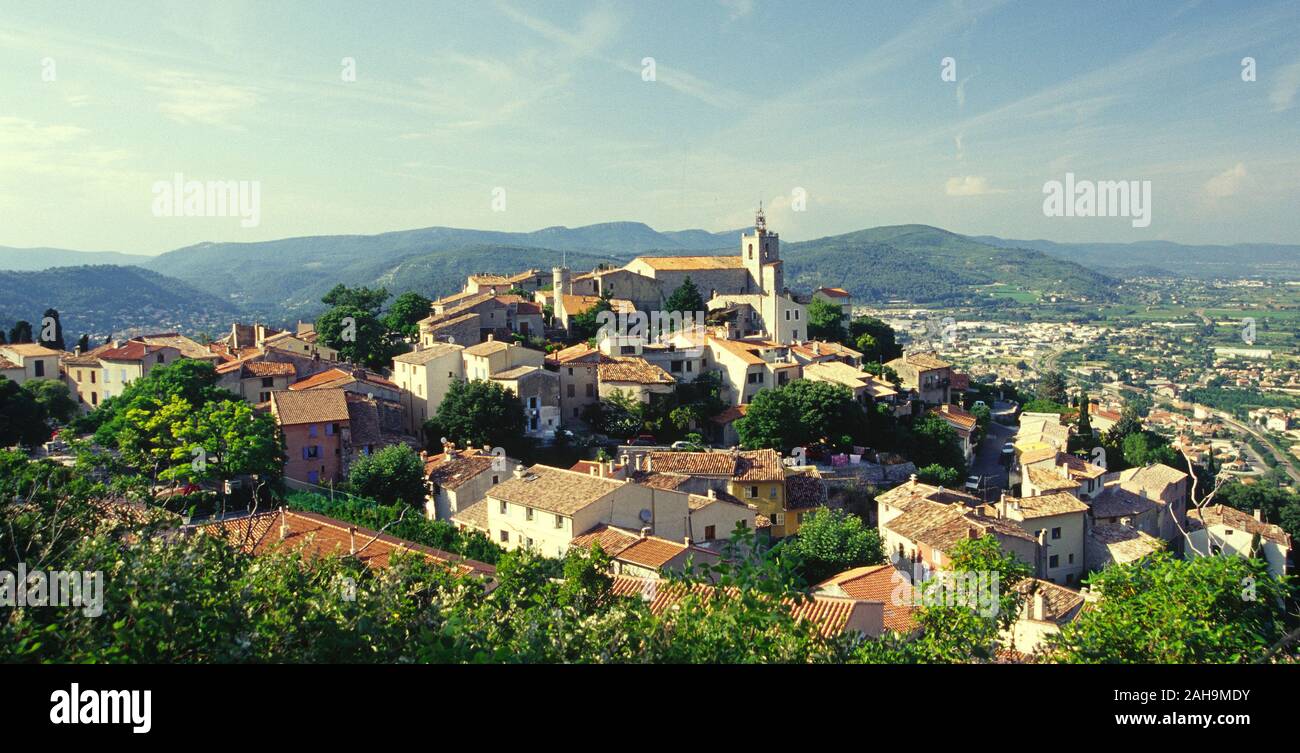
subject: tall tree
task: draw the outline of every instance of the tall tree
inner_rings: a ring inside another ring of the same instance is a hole
[[[864,361],[886,362],[902,356],[902,348],[898,345],[894,330],[882,320],[875,317],[862,316],[852,319],[849,324],[847,345],[863,352]],[[869,335],[869,340],[863,337]]]
[[[815,299],[808,304],[806,311],[808,323],[808,338],[813,339],[834,342],[843,342],[847,337],[847,333],[843,324],[842,307],[821,299]]]
[[[15,324],[9,331],[8,340],[10,344],[20,344],[31,343],[33,340],[33,330],[30,322],[23,320],[19,320]]]
[[[44,408],[31,394],[15,382],[0,375],[0,447],[6,447],[17,444],[26,445],[36,445],[50,439],[51,431],[46,422],[46,416]]]
[[[77,348],[83,353],[90,350],[89,339],[89,334],[82,334],[77,343]]]
[[[352,491],[357,494],[374,499],[383,504],[391,504],[399,502],[418,507],[422,505],[427,492],[425,484],[424,466],[418,454],[404,443],[385,447],[368,456],[364,456],[353,463],[349,477]]]
[[[1041,400],[1045,400],[1062,405],[1068,405],[1069,401],[1066,377],[1061,371],[1051,371],[1045,374],[1036,392],[1036,397]]]
[[[387,368],[394,356],[402,349],[390,341],[388,328],[381,322],[379,312],[388,295],[386,289],[352,288],[339,284],[329,291],[321,300],[332,307],[317,319],[316,326],[323,343],[338,351],[343,360],[377,369]]]
[[[521,402],[514,392],[495,382],[483,380],[457,380],[452,383],[439,407],[435,418],[425,423],[426,443],[436,444],[442,435],[462,446],[478,446],[501,447],[509,451],[520,446],[520,438],[525,428],[525,416]]]
[[[705,303],[699,290],[688,275],[679,287],[674,290],[665,303],[665,310],[669,312],[693,313],[706,311]]]
[[[66,423],[77,415],[78,406],[67,385],[63,381],[54,379],[34,379],[24,382],[22,386],[43,409],[47,417],[61,423]]]
[[[854,567],[884,563],[885,557],[882,542],[877,530],[866,525],[861,518],[841,510],[819,508],[805,517],[797,536],[788,547],[801,558],[801,568],[808,585],[814,585],[835,574]]]
[[[405,338],[415,338],[419,336],[418,322],[430,315],[432,308],[432,301],[417,292],[412,291],[400,295],[391,303],[387,312],[383,318],[383,322],[390,332]]]
[[[40,336],[42,344],[49,348],[62,351],[66,349],[59,313],[56,309],[48,308],[43,315]]]

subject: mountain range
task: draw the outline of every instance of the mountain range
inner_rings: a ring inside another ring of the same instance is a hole
[[[37,318],[50,305],[64,312],[65,327],[100,334],[131,326],[192,329],[203,323],[242,317],[277,323],[312,318],[324,310],[319,297],[336,284],[383,286],[395,295],[412,289],[435,298],[459,290],[468,274],[487,271],[505,273],[561,265],[583,272],[602,264],[620,265],[640,253],[665,255],[736,253],[742,229],[717,233],[700,230],[661,232],[639,222],[613,222],[575,228],[551,227],[525,233],[434,227],[369,235],[310,236],[251,243],[201,243],[154,256],[55,249],[1,249],[0,270],[0,321]],[[847,288],[861,302],[904,300],[927,304],[960,305],[993,301],[987,288],[999,285],[1072,300],[1113,301],[1123,278],[1143,275],[1296,277],[1300,268],[1300,246],[1249,244],[1233,246],[1189,246],[1164,242],[1125,244],[1071,244],[962,235],[924,224],[878,227],[781,246],[789,286],[805,291],[823,285]],[[78,296],[72,283],[91,285],[92,295]]]

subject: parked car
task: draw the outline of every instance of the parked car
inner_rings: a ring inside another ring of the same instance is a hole
[[[976,475],[967,477],[964,487],[967,492],[974,494],[979,492],[981,486],[982,480],[981,476]]]
[[[655,437],[650,434],[640,434],[628,440],[627,444],[631,446],[653,446],[657,444]]]

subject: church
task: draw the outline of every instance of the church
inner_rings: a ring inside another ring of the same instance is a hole
[[[575,276],[566,268],[553,269],[556,314],[562,318],[579,313],[565,308],[586,305],[603,296],[627,302],[639,312],[660,311],[673,292],[689,278],[704,298],[712,320],[726,322],[734,337],[762,336],[771,341],[786,345],[807,339],[806,301],[795,297],[785,286],[779,234],[768,230],[761,206],[756,215],[754,229],[740,237],[740,254],[733,256],[639,256],[617,269],[596,270]]]

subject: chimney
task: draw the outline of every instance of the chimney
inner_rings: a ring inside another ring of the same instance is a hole
[[[1033,613],[1030,618],[1041,621],[1045,619],[1045,599],[1041,590],[1036,590],[1034,596]]]
[[[643,456],[639,453],[635,458],[634,465],[635,470],[639,473],[642,469],[642,464]]]
[[[686,535],[683,540],[684,545],[689,548],[694,545],[692,539],[689,535]]]
[[[707,491],[707,497],[710,499],[716,499],[717,497],[715,488],[710,487]]]
[[[1253,508],[1253,516],[1256,521],[1262,522],[1262,510],[1259,508]]]
[[[487,336],[487,342],[493,342],[494,340],[494,334],[490,333]]]
[[[613,460],[609,460],[605,467],[605,477],[614,477],[616,464]]]
[[[653,471],[652,462],[652,456],[650,453],[646,453],[645,457],[644,466],[647,473],[651,472]]]
[[[909,476],[909,483],[914,486],[917,482],[918,476],[914,473]]]
[[[517,464],[513,472],[514,478],[518,479],[522,479],[525,475],[525,468],[523,464]]]
[[[649,537],[651,529],[648,527],[643,527],[640,529],[639,536],[640,539],[645,539]]]
[[[286,539],[289,531],[285,506],[280,506],[280,529],[279,534],[282,541]]]
[[[356,547],[356,526],[349,526],[350,555],[355,555],[357,550]]]

